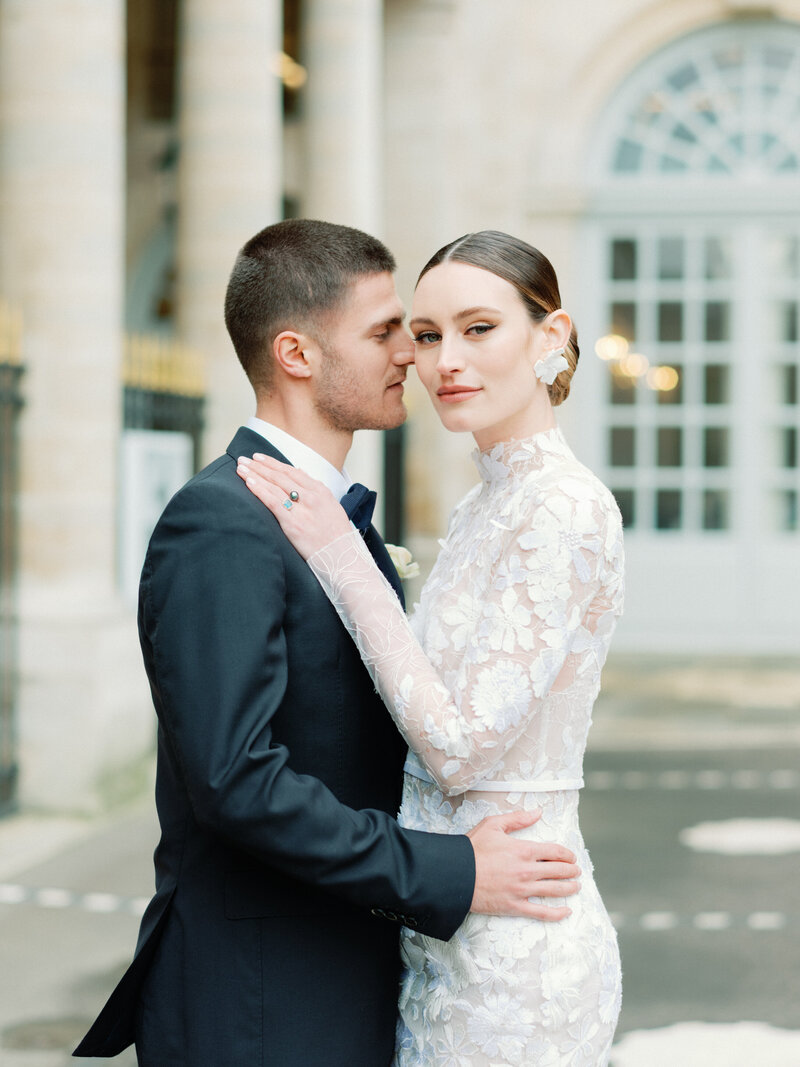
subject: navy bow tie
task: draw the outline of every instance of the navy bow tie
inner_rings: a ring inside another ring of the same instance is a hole
[[[362,532],[368,529],[371,523],[377,496],[376,492],[368,489],[361,483],[354,483],[341,499],[340,503],[353,524]]]

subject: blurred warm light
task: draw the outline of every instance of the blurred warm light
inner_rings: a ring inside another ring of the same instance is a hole
[[[272,65],[274,73],[278,75],[287,89],[297,90],[303,87],[307,80],[307,70],[286,53],[281,53],[276,55]]]
[[[668,392],[674,389],[678,385],[679,379],[678,371],[672,367],[663,365],[650,368],[647,373],[646,380],[649,387],[660,392]]]
[[[617,361],[622,359],[627,355],[629,347],[629,341],[624,337],[617,334],[608,334],[598,339],[595,344],[595,352],[603,361]]]
[[[645,375],[649,367],[649,360],[643,355],[639,353],[630,353],[619,361],[619,369],[625,376],[633,378],[638,378]]]

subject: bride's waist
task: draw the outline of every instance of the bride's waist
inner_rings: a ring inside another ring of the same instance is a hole
[[[502,779],[481,779],[470,786],[468,793],[482,792],[501,793],[515,793],[569,791],[581,789],[584,785],[584,779],[580,777],[564,777],[557,775],[553,776],[543,776],[531,779],[516,778]],[[436,785],[434,779],[416,759],[409,757],[404,766],[405,773],[429,784]]]

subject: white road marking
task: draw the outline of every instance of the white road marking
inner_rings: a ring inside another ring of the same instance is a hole
[[[751,929],[759,931],[773,931],[783,929],[786,924],[786,916],[778,912],[755,912],[748,916],[747,920],[747,924]]]
[[[682,1022],[658,1029],[632,1031],[621,1036],[611,1053],[611,1067],[706,1067],[795,1067],[800,1063],[800,1031],[777,1028],[762,1022],[745,1021],[733,1023]]]
[[[783,855],[800,851],[800,821],[786,818],[742,818],[726,820],[703,822],[680,831],[679,839],[682,844],[696,852],[709,852],[728,855]]]
[[[27,899],[29,891],[22,886],[9,884],[0,885],[0,903],[4,903],[8,904],[19,903]]]
[[[726,783],[726,776],[721,772],[717,770],[705,770],[695,774],[695,783],[697,787],[706,790],[714,790],[723,788]]]
[[[33,898],[40,907],[55,909],[69,907],[74,901],[75,897],[73,893],[67,890],[56,888],[43,888],[34,891]]]
[[[691,926],[698,930],[718,931],[732,927],[745,928],[758,932],[778,931],[787,927],[790,917],[780,912],[754,912],[747,915],[735,916],[726,912],[704,912],[687,916],[668,911],[650,911],[639,915],[610,912],[610,919],[616,929],[637,927],[646,932],[665,932],[681,927]],[[70,907],[99,914],[116,912],[141,917],[149,903],[149,898],[141,897],[132,898],[108,893],[75,893],[69,890],[51,887],[39,889],[0,883],[0,904],[25,904],[47,908],[63,908]],[[798,917],[794,914],[791,921],[796,922]]]
[[[653,931],[667,930],[676,927],[679,923],[679,918],[674,912],[650,912],[642,915],[640,919],[640,925],[643,929]]]
[[[120,898],[114,894],[104,893],[91,893],[83,896],[80,902],[80,906],[84,909],[90,911],[104,913],[114,912],[120,909]]]
[[[705,912],[694,915],[693,924],[698,930],[713,931],[725,930],[731,926],[732,916],[726,912]]]
[[[617,772],[598,770],[586,772],[585,779],[587,788],[597,790],[612,790],[617,789],[634,790],[645,789],[684,790],[694,788],[706,791],[714,791],[728,788],[738,790],[790,790],[800,787],[800,772],[792,769],[781,768],[766,773],[748,768],[743,768],[728,772],[712,769],[702,769],[693,772],[677,769],[651,773],[635,770],[625,770]]]

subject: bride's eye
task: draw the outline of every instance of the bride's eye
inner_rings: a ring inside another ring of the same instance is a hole
[[[469,327],[467,331],[468,334],[472,334],[476,336],[482,336],[495,328],[495,324],[485,323],[478,323]]]
[[[415,335],[413,338],[415,344],[423,345],[429,345],[437,343],[440,339],[442,335],[430,330],[425,330]]]

